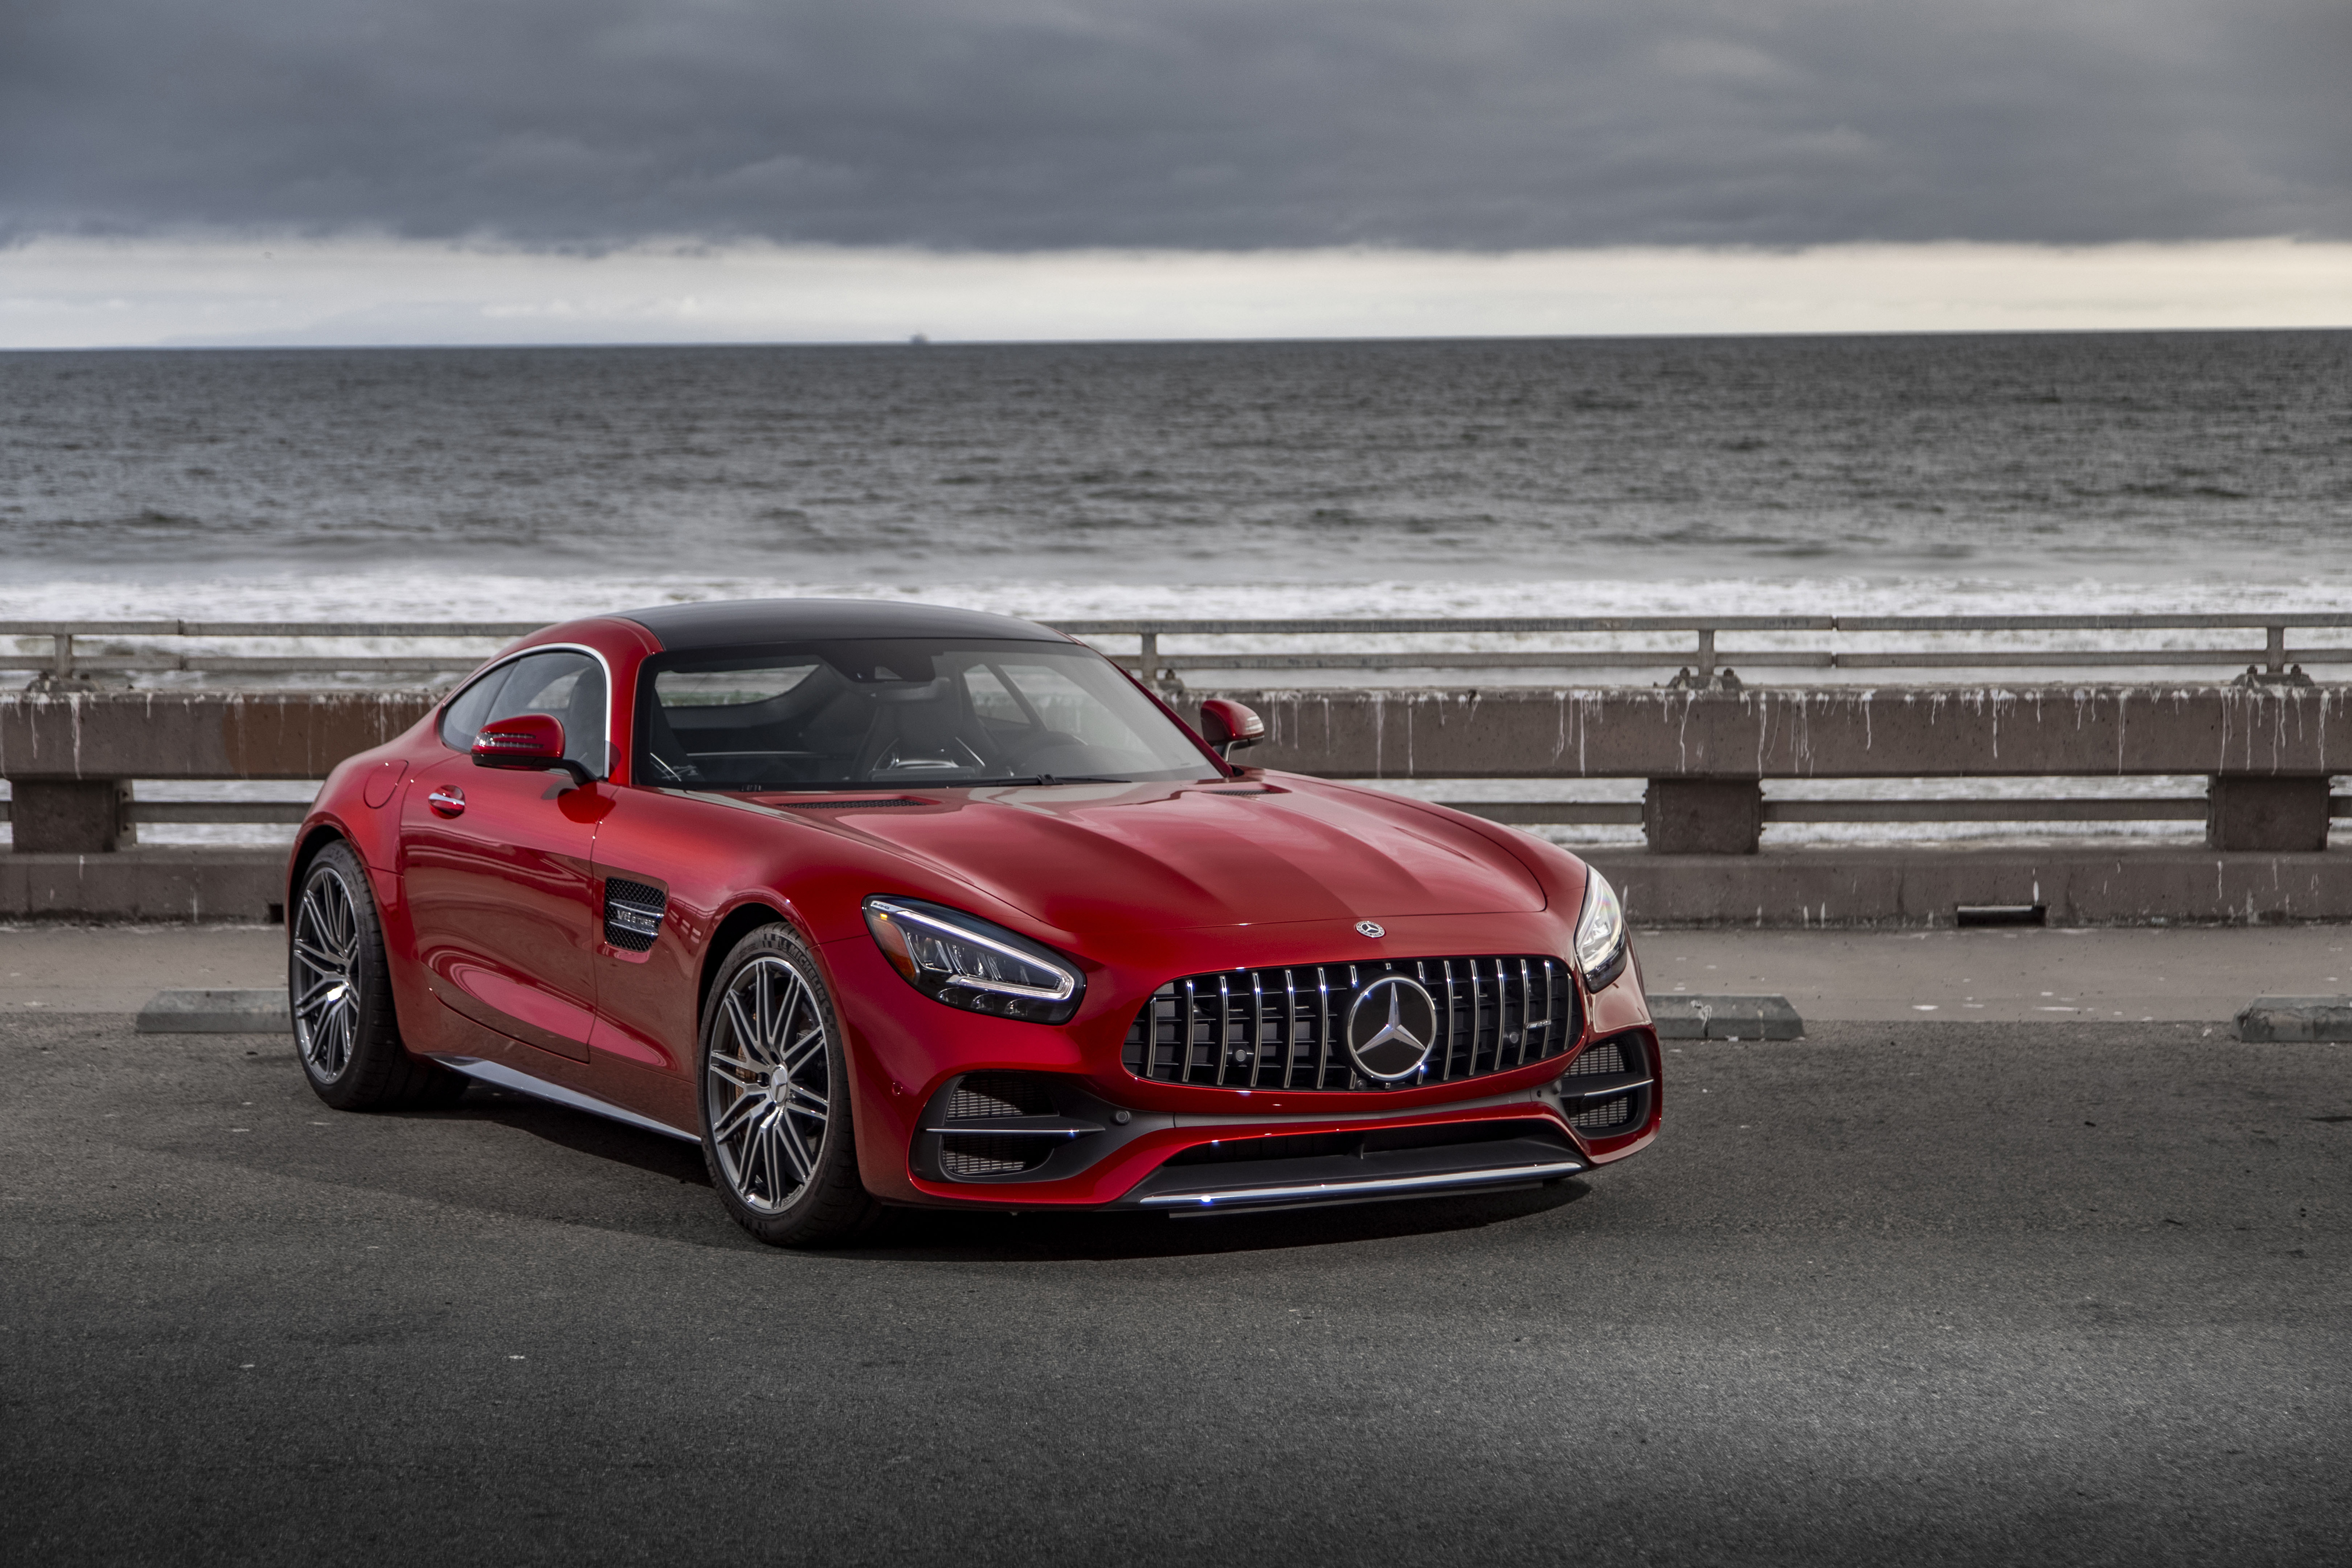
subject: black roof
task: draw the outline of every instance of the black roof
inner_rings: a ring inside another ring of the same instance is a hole
[[[676,604],[619,613],[619,616],[645,626],[669,650],[849,638],[918,638],[937,637],[1067,641],[1060,633],[1027,621],[986,613],[905,602],[811,598],[722,601]]]

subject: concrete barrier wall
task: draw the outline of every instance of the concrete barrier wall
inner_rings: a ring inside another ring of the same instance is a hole
[[[1675,691],[1649,689],[1430,690],[1277,690],[1234,693],[1266,719],[1268,735],[1248,762],[1325,776],[1394,778],[1490,777],[1777,778],[2225,773],[2311,775],[2352,771],[2352,685],[2316,687],[2074,687]],[[433,699],[417,692],[0,694],[0,776],[14,778],[317,778],[346,755],[388,741],[429,710]]]
[[[1292,690],[1239,693],[1269,724],[1250,763],[1331,777],[1647,778],[1651,852],[1606,850],[1592,857],[1623,888],[1635,918],[1649,923],[1948,924],[1960,904],[2042,904],[2057,921],[2352,920],[2352,853],[2327,850],[2328,773],[2352,770],[2352,687],[2102,687],[1848,690]],[[122,848],[121,782],[133,778],[284,779],[320,777],[342,758],[399,734],[430,709],[421,692],[157,692],[0,695],[0,772],[16,788],[16,853],[0,861],[0,917],[267,919],[280,898],[277,854]],[[2209,849],[1756,852],[1761,778],[2210,773]]]
[[[307,779],[321,777],[343,758],[389,741],[419,720],[438,699],[420,692],[157,692],[0,693],[0,776],[14,780],[89,780],[123,778]]]
[[[2074,685],[2023,688],[1753,689],[1729,693],[1641,689],[1430,690],[1269,690],[1229,693],[1262,714],[1269,734],[1247,759],[1256,764],[1328,776],[1390,778],[1489,777],[1794,778],[2224,773],[2316,775],[2352,771],[2352,686],[2179,687]]]

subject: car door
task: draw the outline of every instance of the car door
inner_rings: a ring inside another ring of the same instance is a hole
[[[601,661],[586,651],[564,649],[531,653],[486,673],[446,709],[441,737],[450,754],[419,773],[403,800],[400,873],[419,956],[435,998],[474,1022],[539,1048],[585,1061],[594,1013],[594,962],[603,921],[592,865],[596,824],[612,804],[607,772],[606,679]],[[565,725],[567,752],[600,779],[582,786],[562,773],[500,770],[475,765],[468,752],[474,733],[496,720],[528,712],[552,714]]]

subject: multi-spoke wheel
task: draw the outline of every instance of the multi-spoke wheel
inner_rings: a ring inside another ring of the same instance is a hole
[[[715,1182],[735,1217],[761,1240],[781,1245],[814,1245],[841,1239],[869,1225],[878,1209],[858,1183],[842,1050],[830,998],[812,956],[782,925],[756,930],[730,955],[715,985],[703,1027],[702,1070],[705,1152]]]
[[[357,1037],[360,989],[360,932],[352,891],[340,868],[320,863],[306,881],[290,931],[289,998],[297,1043],[306,1068],[314,1081],[331,1083],[341,1078],[349,1068]]]
[[[409,1056],[402,1044],[391,1000],[382,934],[364,873],[349,846],[336,843],[322,850],[307,867],[289,917],[289,991],[296,1045],[307,1079],[321,1099],[339,1109],[362,1110],[453,1100],[465,1088],[464,1079]]]

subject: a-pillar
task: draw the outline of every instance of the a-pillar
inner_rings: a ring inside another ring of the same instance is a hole
[[[2329,778],[2326,775],[2215,774],[2209,777],[2207,846],[2213,850],[2315,852],[2326,848],[2330,810]]]
[[[1750,855],[1759,852],[1762,822],[1762,788],[1757,779],[1654,778],[1648,781],[1643,799],[1643,825],[1651,853]]]
[[[109,853],[135,840],[130,816],[131,785],[128,780],[99,779],[12,778],[9,818],[14,850],[20,853]]]

